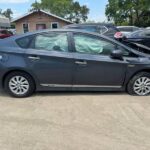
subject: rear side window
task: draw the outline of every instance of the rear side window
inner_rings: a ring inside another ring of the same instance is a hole
[[[46,33],[44,34],[40,34],[35,37],[34,48],[34,49],[41,50],[53,51],[57,51],[68,52],[69,50],[68,45],[67,34],[65,33]]]
[[[26,36],[28,37],[24,37],[16,40],[17,45],[22,48],[28,48],[32,40],[32,36]]]

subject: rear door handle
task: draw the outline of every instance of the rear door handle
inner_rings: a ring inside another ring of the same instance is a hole
[[[75,64],[82,65],[87,65],[87,62],[85,61],[75,61]]]
[[[28,58],[32,60],[40,60],[40,57],[36,56],[29,56]]]

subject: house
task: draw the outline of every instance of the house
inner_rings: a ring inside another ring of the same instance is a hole
[[[5,29],[10,28],[10,23],[9,19],[1,15],[0,16],[0,29]]]
[[[37,11],[33,11],[28,13],[13,20],[12,19],[12,23],[15,23],[16,27],[16,30],[17,34],[29,32],[39,30],[46,29],[50,29],[48,28],[53,29],[60,28],[66,25],[72,24],[72,22],[65,19],[61,17],[55,15],[51,13],[41,10],[35,10]]]

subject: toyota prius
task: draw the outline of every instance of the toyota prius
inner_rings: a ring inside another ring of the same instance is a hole
[[[12,96],[20,98],[29,96],[36,91],[126,91],[132,95],[146,96],[150,94],[150,54],[140,49],[135,49],[124,45],[107,37],[97,34],[78,30],[66,29],[61,29],[57,30],[46,30],[29,33],[8,38],[4,40],[0,40],[0,86],[6,90]]]

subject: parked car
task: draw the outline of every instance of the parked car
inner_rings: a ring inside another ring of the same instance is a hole
[[[123,40],[124,43],[127,42],[140,44],[142,47],[142,45],[146,48],[147,46],[147,49],[150,48],[150,29],[143,29],[145,30],[141,30],[134,32],[131,34],[125,37]]]
[[[32,33],[27,33],[23,35],[15,36],[0,41],[0,84],[10,95],[17,97],[26,97],[31,95],[35,91],[43,91],[47,90],[58,91],[62,90],[65,91],[69,90],[76,91],[126,91],[130,94],[144,96],[150,94],[150,55],[139,51],[140,50],[135,50],[105,36],[97,34],[76,30],[66,29],[62,29],[58,30],[45,30]]]
[[[14,35],[16,35],[16,29],[10,29],[7,31],[9,31]]]
[[[128,36],[130,33],[140,30],[140,28],[133,26],[119,26],[116,28],[120,31],[118,32],[113,36],[117,39],[122,39],[124,37]]]
[[[14,34],[12,32],[4,29],[0,29],[0,39],[2,39],[12,36]]]
[[[68,25],[63,28],[68,29],[78,29],[90,32],[98,33],[109,37],[114,38],[115,33],[119,32],[119,30],[112,24],[102,24],[94,23],[90,24],[86,23],[87,24],[74,24]]]

